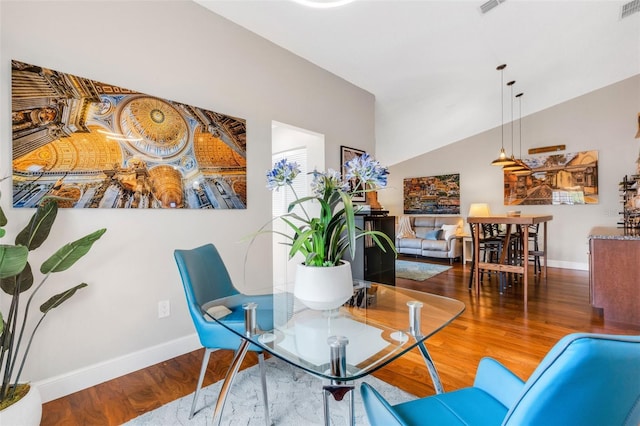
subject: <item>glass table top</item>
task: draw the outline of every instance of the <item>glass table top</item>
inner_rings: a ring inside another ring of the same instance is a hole
[[[306,307],[289,292],[274,291],[272,297],[255,296],[258,325],[267,323],[274,328],[266,330],[260,329],[248,334],[238,323],[222,317],[218,320],[210,316],[228,329],[262,348],[267,352],[315,375],[329,379],[354,380],[369,374],[407,352],[450,323],[464,311],[466,305],[458,300],[422,292],[359,280],[354,283],[354,297],[338,309],[327,311],[312,310]],[[336,338],[345,343],[343,350],[346,357],[346,371],[339,376],[331,372],[332,348],[336,343]],[[242,295],[243,299],[253,303],[252,296]],[[243,309],[230,307],[235,311]],[[271,317],[265,321],[265,315]]]

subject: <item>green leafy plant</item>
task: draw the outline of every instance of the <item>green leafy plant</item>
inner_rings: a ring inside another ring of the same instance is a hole
[[[71,298],[78,290],[87,287],[87,283],[81,283],[51,297],[39,307],[40,317],[33,328],[28,329],[27,320],[34,309],[31,305],[35,296],[44,286],[51,274],[67,270],[88,252],[94,243],[107,231],[103,228],[65,245],[52,254],[40,267],[39,271],[42,275],[35,286],[34,274],[28,260],[29,252],[40,247],[48,237],[57,215],[58,207],[56,199],[46,199],[37,209],[26,226],[16,237],[13,245],[0,244],[0,288],[12,297],[7,314],[0,313],[0,373],[2,374],[0,392],[0,409],[5,408],[18,400],[25,391],[24,386],[20,384],[21,375],[36,332],[49,313]],[[0,238],[5,236],[6,216],[0,206]],[[22,309],[21,303],[25,297],[27,302]]]
[[[354,206],[352,196],[386,187],[388,171],[366,153],[345,163],[346,174],[344,178],[337,172],[330,169],[326,172],[313,171],[313,196],[298,198],[292,185],[293,181],[300,171],[299,166],[284,159],[274,164],[274,168],[267,173],[267,188],[277,191],[280,187],[289,186],[297,199],[288,205],[288,212],[276,218],[281,220],[294,231],[293,235],[273,230],[277,234],[282,235],[290,242],[289,258],[300,252],[305,257],[304,264],[308,266],[337,266],[347,252],[355,259],[356,239],[368,236],[385,252],[389,248],[395,252],[395,245],[387,235],[379,231],[358,229],[355,225],[355,217],[358,207]],[[317,217],[309,215],[304,205],[309,202],[318,202],[320,211]],[[298,205],[303,213],[299,215],[294,211]],[[349,179],[358,183],[353,188],[349,183]],[[270,232],[262,229],[258,232]]]

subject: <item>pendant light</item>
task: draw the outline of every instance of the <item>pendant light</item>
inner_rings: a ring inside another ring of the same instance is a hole
[[[523,93],[518,93],[520,94],[515,95],[519,102],[519,146],[520,144],[519,153],[519,157],[518,161],[523,167],[523,169],[512,172],[517,176],[526,176],[532,174],[531,168],[527,164],[522,161],[522,99]]]
[[[510,159],[512,162],[512,164],[506,165],[503,167],[503,171],[514,172],[514,171],[523,170],[525,167],[518,162],[515,158],[514,153],[514,125],[513,102],[513,86],[515,83],[515,81],[511,81],[507,83],[511,90],[510,99],[511,97],[511,155]]]
[[[504,97],[503,88],[504,84],[503,80],[504,68],[506,68],[506,64],[502,64],[496,68],[501,74],[501,131],[501,148],[499,153],[499,157],[490,164],[497,166],[504,166],[513,164],[513,162],[508,158],[504,149],[504,119],[503,115],[504,103]]]

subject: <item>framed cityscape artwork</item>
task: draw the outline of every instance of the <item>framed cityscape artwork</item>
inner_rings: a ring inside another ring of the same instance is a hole
[[[556,205],[595,204],[599,203],[598,184],[598,150],[573,153],[547,155],[523,158],[522,161],[531,169],[530,173],[522,174],[516,174],[508,171],[504,171],[504,205]]]
[[[460,174],[442,175],[425,177],[405,178],[403,183],[404,211],[405,214],[460,214]]]
[[[245,209],[247,204],[246,183],[246,120],[209,110],[141,93],[113,85],[13,60],[12,65],[12,143],[13,207],[35,207],[45,197],[56,196],[60,207],[76,208],[177,209]]]

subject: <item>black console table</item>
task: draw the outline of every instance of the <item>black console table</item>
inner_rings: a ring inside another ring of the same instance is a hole
[[[395,261],[396,257],[394,251],[386,246],[388,242],[384,241],[386,252],[379,248],[370,236],[357,239],[356,248],[356,255],[354,260],[348,259],[351,263],[353,278],[363,280],[376,282],[391,285],[395,285]],[[395,216],[390,216],[374,214],[358,215],[355,216],[355,222],[357,227],[364,230],[375,230],[383,232],[393,241],[395,241]]]

